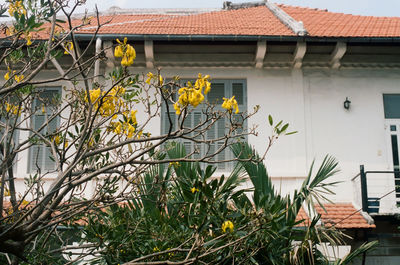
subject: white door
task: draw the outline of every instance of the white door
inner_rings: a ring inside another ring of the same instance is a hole
[[[399,154],[400,146],[400,119],[386,119],[387,142],[388,142],[389,157],[390,165],[391,170],[400,172]],[[395,192],[397,204],[397,206],[400,206],[400,173],[394,173],[393,175],[395,188]]]

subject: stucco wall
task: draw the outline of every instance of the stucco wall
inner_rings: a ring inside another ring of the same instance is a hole
[[[178,74],[183,78],[194,78],[199,72],[211,75],[215,79],[247,79],[247,99],[248,109],[252,109],[256,105],[260,105],[260,111],[250,120],[248,125],[257,124],[259,135],[249,137],[249,141],[259,152],[263,152],[267,145],[267,139],[271,132],[267,119],[269,113],[276,119],[290,123],[289,129],[298,131],[297,134],[281,138],[272,148],[267,157],[266,164],[275,184],[285,193],[298,186],[306,175],[311,162],[315,159],[317,166],[326,154],[333,155],[339,162],[341,172],[334,177],[333,181],[344,181],[333,190],[338,194],[331,199],[338,202],[353,201],[355,195],[353,191],[351,179],[359,172],[359,165],[364,164],[367,170],[386,170],[391,169],[391,152],[388,145],[388,135],[386,135],[382,93],[400,93],[400,70],[339,70],[323,69],[287,70],[218,68],[212,69],[196,69],[162,69],[163,76],[168,77]],[[21,179],[26,176],[28,161],[28,155],[26,151],[18,156],[17,176]],[[161,121],[158,117],[149,124],[148,131],[159,133]],[[350,110],[345,110],[342,105],[347,96],[352,101]],[[39,78],[45,78],[53,75],[50,70]],[[147,72],[147,69],[133,69],[138,72]],[[27,135],[21,133],[20,136],[23,140]],[[137,118],[140,122],[140,113]]]

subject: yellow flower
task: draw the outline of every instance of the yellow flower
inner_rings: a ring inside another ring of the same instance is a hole
[[[151,80],[154,78],[154,74],[150,72],[148,74],[147,72],[147,77],[148,77],[145,82],[150,85],[151,84]]]
[[[95,141],[93,137],[91,137],[88,142],[88,147],[93,147],[93,146],[95,143]]]
[[[64,149],[66,149],[69,145],[69,144],[68,140],[65,140],[64,145]]]
[[[9,80],[10,76],[10,72],[7,72],[4,76],[4,78],[6,81]]]
[[[27,42],[26,45],[29,46],[32,44],[31,37],[32,39],[32,34],[30,33],[26,34],[25,33],[25,38]]]
[[[14,78],[17,83],[21,82],[22,80],[23,82],[24,76],[25,75],[15,75]]]
[[[55,135],[54,141],[56,145],[59,145],[61,143],[61,139],[59,135],[57,135],[56,137]]]
[[[160,74],[159,77],[159,85],[163,85],[163,78]]]
[[[137,137],[139,140],[141,138],[143,134],[143,130],[142,130],[138,132]]]
[[[114,130],[114,133],[119,134],[121,133],[122,128],[122,124],[120,123],[119,122]]]
[[[205,89],[204,94],[208,94],[211,89],[211,83],[208,81],[204,82],[206,83],[206,85]]]
[[[121,46],[119,45],[115,48],[114,52],[114,56],[117,57],[122,57],[123,55],[123,51]]]
[[[176,102],[173,106],[175,110],[177,115],[180,115],[181,113],[181,109],[178,102]]]
[[[131,110],[131,114],[130,112],[131,115],[130,120],[134,126],[135,124],[136,126],[137,122],[136,116],[137,110]]]
[[[190,104],[194,107],[196,107],[204,100],[204,96],[201,92],[201,90],[197,90],[195,89],[190,93],[189,100]]]
[[[14,16],[15,11],[18,15],[22,15],[22,14],[26,15],[26,10],[24,6],[23,5],[23,1],[21,0],[17,1],[16,0],[13,4],[12,1],[9,5],[8,12],[10,15],[10,16]]]
[[[122,57],[121,64],[121,65],[126,67],[132,65],[136,56],[136,52],[134,48],[129,44],[127,44],[127,38],[125,37],[123,42],[121,42],[118,38],[117,41],[120,44],[115,48],[114,52],[114,56],[117,57]]]
[[[199,192],[199,189],[194,187],[192,187],[191,190],[192,193]]]
[[[231,231],[229,232],[233,232],[234,228],[234,226],[232,222],[230,221],[225,221],[222,225],[222,231],[225,233],[228,228]]]
[[[101,95],[101,90],[99,87],[98,89],[94,89],[89,91],[90,96],[90,100],[92,103],[96,101]]]
[[[4,78],[7,82],[12,76],[13,75],[17,72],[15,70],[11,70],[8,66],[7,68],[7,72],[4,76]]]
[[[64,54],[72,54],[72,52],[74,48],[73,42],[67,42],[64,46]]]
[[[130,124],[128,124],[128,128],[126,134],[128,138],[132,138],[134,133],[135,133],[135,127],[134,127]]]
[[[177,115],[180,115],[181,109],[191,105],[195,108],[204,101],[205,98],[203,94],[203,88],[206,95],[211,89],[211,83],[207,80],[211,77],[209,75],[203,76],[199,73],[196,81],[194,85],[189,81],[186,87],[181,87],[178,91],[179,97],[177,102],[175,102],[174,107]]]
[[[180,163],[178,162],[170,162],[169,165],[169,167],[173,167],[172,166],[175,168],[176,168],[180,167]]]
[[[233,97],[229,99],[227,98],[223,98],[224,102],[223,101],[222,108],[223,108],[227,110],[231,113],[232,113],[232,110],[235,110],[236,115],[239,111],[238,104],[235,98],[235,96],[233,96]]]
[[[16,106],[12,104],[10,104],[6,102],[5,104],[6,106],[6,111],[7,113],[11,113],[15,115],[20,115],[21,111],[20,107],[18,106]]]

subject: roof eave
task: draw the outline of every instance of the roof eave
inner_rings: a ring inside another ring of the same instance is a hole
[[[122,39],[122,38],[126,37],[130,40],[144,40],[167,41],[258,41],[262,40],[271,41],[299,41],[322,42],[335,42],[339,41],[346,42],[354,42],[377,43],[400,43],[400,37],[337,37],[303,36],[271,35],[273,36],[259,35],[193,35],[157,34],[98,34],[97,37],[103,40],[114,40],[118,38]],[[89,40],[93,38],[94,34],[84,34],[80,33],[75,35],[75,37],[80,40]]]

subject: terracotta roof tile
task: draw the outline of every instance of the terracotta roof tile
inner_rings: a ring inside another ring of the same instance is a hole
[[[348,14],[329,12],[325,10],[279,5],[282,9],[296,20],[303,22],[305,27],[311,36],[320,37],[400,37],[400,17],[384,17],[360,16]]]
[[[361,213],[357,211],[351,203],[339,203],[337,204],[324,204],[326,211],[326,213],[320,205],[316,206],[316,209],[319,214],[321,214],[321,220],[325,226],[335,225],[335,227],[341,229],[364,228],[375,228],[375,224],[369,224],[366,220],[361,214]]]
[[[101,23],[109,22],[100,29],[99,34],[107,34],[172,35],[238,35],[261,36],[295,36],[294,32],[287,27],[265,6],[246,8],[234,10],[224,10],[197,14],[183,15],[157,14],[111,15],[99,17]],[[280,5],[278,6],[295,19],[303,22],[311,37],[400,37],[400,17],[383,17],[361,16],[330,12],[326,10]],[[96,30],[96,19],[92,19],[91,24],[79,29],[77,33],[90,34]],[[43,30],[37,38],[45,38],[46,34]],[[74,20],[73,24],[76,26],[80,24],[81,20]]]
[[[234,10],[226,10],[190,15],[125,15],[112,18],[109,24],[102,27],[99,34],[160,34],[193,35],[285,35],[289,36],[294,34],[291,30],[284,25],[264,6],[248,8]],[[93,31],[93,28],[79,31],[82,33]]]
[[[297,216],[296,217],[296,222],[303,220],[303,222],[302,222],[295,226],[301,227],[304,226],[308,226],[310,224],[310,220],[307,214],[303,208],[304,207],[302,207],[299,212]]]

